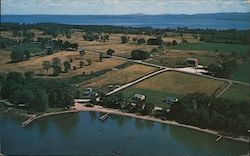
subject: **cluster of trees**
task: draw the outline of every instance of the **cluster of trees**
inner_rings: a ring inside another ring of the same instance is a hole
[[[124,44],[128,43],[130,38],[128,37],[130,36],[121,36],[121,43]]]
[[[92,41],[100,39],[99,38],[99,36],[98,35],[91,32],[87,32],[83,35],[83,39],[86,41]]]
[[[178,104],[174,104],[170,112],[167,116],[170,119],[172,119],[182,123],[189,124],[200,127],[231,132],[238,134],[242,134],[246,135],[249,128],[249,103],[246,101],[240,101],[236,102],[223,99],[217,99],[214,97],[208,96],[202,93],[192,93],[194,94],[189,94],[182,98]]]
[[[14,50],[11,52],[11,56],[9,57],[13,60],[10,62],[18,62],[28,60],[30,59],[30,52],[27,50],[21,51],[23,50]]]
[[[47,75],[48,75],[48,71],[52,66],[53,70],[53,74],[54,76],[58,76],[62,71],[62,64],[60,59],[56,57],[52,59],[52,62],[51,62],[47,60],[48,61],[43,61],[42,64],[43,69],[47,71]],[[67,72],[70,70],[71,70],[71,66],[69,61],[66,61],[63,63],[64,67],[64,71]]]
[[[212,73],[213,76],[223,78],[229,78],[230,76],[230,74],[232,74],[236,68],[237,66],[237,59],[231,59],[231,60],[224,62],[221,64],[212,64],[208,66],[208,70],[211,74]]]
[[[91,98],[91,102],[95,104],[99,104],[104,106],[107,107],[111,108],[124,110],[128,112],[135,113],[140,113],[142,115],[149,115],[152,111],[154,107],[154,105],[153,104],[146,101],[142,101],[137,103],[135,107],[132,107],[130,102],[126,102],[122,93],[118,93],[111,96],[105,96],[104,94],[100,93],[101,101],[96,103],[95,98]],[[143,106],[144,104],[144,108],[142,108]]]
[[[141,45],[146,43],[146,42],[144,38],[141,38],[136,41],[137,43],[137,44]]]
[[[112,56],[115,52],[116,51],[112,49],[108,49],[106,53],[108,54],[106,55]]]
[[[164,41],[160,38],[162,37],[158,37],[156,38],[149,38],[147,42],[148,45],[163,45],[164,43]]]
[[[230,43],[241,44],[249,45],[250,43],[250,30],[241,30],[231,29],[227,30],[205,29],[196,29],[180,28],[172,29],[168,28],[164,29],[156,29],[149,27],[144,27],[140,28],[119,26],[107,26],[95,25],[97,26],[89,25],[68,25],[64,24],[46,23],[27,24],[9,23],[1,23],[2,29],[4,31],[10,31],[17,30],[19,31],[25,29],[27,30],[32,29],[36,29],[40,30],[44,32],[44,34],[52,35],[54,37],[58,36],[59,33],[64,34],[65,34],[71,30],[69,29],[80,29],[86,32],[91,32],[100,33],[104,32],[111,33],[134,34],[138,34],[137,35],[141,34],[157,36],[164,34],[167,32],[171,32],[180,34],[187,33],[191,33],[198,38],[201,34],[201,40],[208,42]]]
[[[0,48],[2,49],[6,48],[10,46],[14,46],[20,43],[16,40],[7,38],[0,36],[0,42],[1,40],[0,44]]]
[[[40,112],[45,111],[48,107],[57,108],[62,108],[70,106],[74,103],[74,97],[79,96],[79,92],[68,84],[57,80],[51,80],[39,79],[33,78],[33,72],[28,72],[23,75],[23,74],[16,72],[11,72],[6,75],[1,73],[0,76],[1,98],[6,99],[12,103],[18,108],[18,104],[25,104],[27,109],[30,111]]]
[[[54,40],[56,39],[52,40],[51,38],[38,38],[37,41],[41,43],[43,47],[43,49],[47,48],[45,47],[49,45],[54,49],[61,50],[65,50],[70,48],[76,50],[78,50],[76,49],[80,46],[79,45],[78,43],[72,43],[68,41],[64,41],[60,39]]]
[[[109,41],[109,37],[110,35],[106,33],[103,33],[95,34],[92,32],[87,32],[83,35],[83,39],[86,41],[99,41],[104,42]]]
[[[232,30],[223,30],[219,31],[205,32],[201,34],[200,40],[206,42],[218,43],[235,44],[241,44],[245,45],[250,44],[250,36],[249,38],[250,32],[248,31],[244,31]]]
[[[139,60],[144,60],[150,58],[150,54],[146,51],[135,49],[137,50],[133,50],[131,53],[132,59]]]

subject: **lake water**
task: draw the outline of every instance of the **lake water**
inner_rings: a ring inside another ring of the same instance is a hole
[[[42,23],[47,22],[67,24],[86,25],[112,25],[125,26],[142,27],[165,28],[175,28],[179,27],[196,28],[201,28],[224,29],[250,29],[250,14],[248,13],[237,14],[231,13],[233,14],[218,14],[184,15],[154,15],[156,16],[148,15],[1,15],[1,22],[31,23]]]
[[[76,154],[81,155],[85,154],[104,155],[112,155],[116,151],[120,151],[122,155],[183,155],[207,155],[211,154],[218,155],[236,155],[247,154],[249,145],[225,139],[223,139],[218,142],[215,141],[216,137],[211,135],[180,127],[165,125],[148,121],[127,117],[112,115],[104,122],[98,119],[100,113],[90,112],[82,112],[80,113],[66,114],[57,116],[53,116],[41,119],[35,122],[28,127],[22,128],[20,126],[24,118],[11,115],[0,115],[0,133],[3,153],[11,155],[21,154],[25,155],[30,154]]]

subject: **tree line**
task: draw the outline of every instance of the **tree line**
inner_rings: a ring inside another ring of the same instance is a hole
[[[181,35],[181,34],[186,33],[190,33],[194,34],[194,37],[198,38],[199,35],[200,39],[205,42],[222,43],[229,43],[249,45],[250,43],[250,30],[242,30],[230,29],[226,30],[206,29],[196,29],[180,28],[172,29],[168,28],[162,29],[156,29],[149,27],[142,27],[138,28],[132,27],[117,26],[83,25],[71,25],[51,23],[24,24],[12,23],[1,23],[2,29],[4,31],[13,31],[27,29],[25,30],[34,29],[40,30],[44,32],[44,34],[53,35],[51,36],[56,37],[60,34],[70,34],[70,29],[79,29],[85,32],[91,32],[100,33],[104,32],[109,33],[135,34],[139,35],[142,34],[156,36],[163,35],[169,32],[177,33]]]
[[[68,84],[62,81],[49,79],[39,79],[33,77],[33,72],[27,72],[23,74],[16,72],[10,72],[7,74],[0,73],[0,88],[1,94],[0,92],[1,99],[6,99],[10,102],[14,104],[15,107],[18,107],[19,104],[25,104],[26,108],[27,109],[32,112],[43,112],[47,110],[47,108],[62,108],[70,106],[74,104],[74,98],[78,96],[79,92]]]

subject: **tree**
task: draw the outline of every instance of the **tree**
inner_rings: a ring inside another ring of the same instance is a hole
[[[32,107],[33,105],[33,109],[34,109],[39,112],[44,112],[48,106],[49,105],[48,96],[45,90],[42,89],[41,91],[40,89],[38,90],[34,93],[34,99]]]
[[[10,56],[12,60],[12,62],[16,62],[23,61],[25,57],[25,56],[23,51],[22,51],[15,50],[11,52],[11,56]]]
[[[127,36],[122,36],[121,38],[122,42],[121,43],[123,44],[128,43],[129,39],[129,37]]]
[[[85,50],[83,49],[82,49],[79,51],[81,58],[84,54],[85,56]]]
[[[160,45],[164,44],[163,40],[159,37],[155,38],[149,38],[147,42],[148,45]]]
[[[175,40],[173,40],[172,43],[173,46],[176,46],[177,45],[177,41]]]
[[[138,60],[144,60],[150,58],[150,56],[148,52],[141,50],[136,49],[138,50],[133,50],[131,54],[132,58]]]
[[[87,59],[87,60],[89,67],[92,63],[92,60],[91,59]]]
[[[27,50],[25,50],[24,55],[25,55],[25,59],[28,60],[30,59],[30,52]]]
[[[77,49],[79,46],[79,44],[77,43],[72,43],[70,46],[71,48],[77,50]]]
[[[33,79],[34,73],[33,71],[29,71],[24,73],[25,78],[29,80]]]
[[[112,49],[108,49],[110,50],[107,50],[107,55],[112,56],[115,52],[116,51]]]
[[[134,41],[132,42],[135,42],[139,39],[135,37],[131,39]]]
[[[141,38],[137,40],[137,44],[141,45],[145,43],[146,42],[144,38]]]
[[[48,49],[47,50],[47,55],[49,55],[53,54],[53,50],[54,49],[50,48]]]
[[[84,65],[84,62],[82,61],[80,61],[80,67],[81,69]]]
[[[66,33],[66,38],[69,39],[71,38],[71,33],[67,32],[69,33]]]
[[[65,61],[64,64],[64,71],[67,73],[71,68],[71,66],[69,62],[67,61]]]
[[[42,64],[43,69],[47,71],[47,77],[48,75],[48,71],[51,65],[51,62],[49,61],[43,61]]]
[[[58,58],[56,57],[52,59],[52,63],[53,73],[56,77],[57,76],[60,74],[61,70],[61,60]]]
[[[103,52],[102,54],[101,52],[99,55],[99,60],[101,63],[104,56]]]

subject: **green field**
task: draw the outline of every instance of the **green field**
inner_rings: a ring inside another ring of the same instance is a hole
[[[249,83],[250,77],[250,60],[247,61],[239,66],[237,70],[231,75],[230,74],[230,79],[231,79],[235,80]]]
[[[30,52],[31,53],[35,53],[33,54],[38,53],[39,53],[43,50],[41,48],[41,44],[22,44],[24,45],[12,46],[7,48],[7,50],[12,51],[24,51],[26,50]]]
[[[172,96],[180,98],[184,96],[189,93],[200,92],[206,93],[207,95],[211,95],[218,91],[218,89],[220,89],[225,86],[224,82],[192,75],[176,72],[166,72],[146,80],[124,90],[120,92],[124,94],[125,99],[128,100],[132,98],[134,94],[144,94],[148,100],[149,101],[157,105],[161,105],[163,100],[168,96]]]
[[[133,87],[131,87],[127,89],[119,92],[125,97],[123,98],[127,101],[131,101],[134,95],[137,94],[142,94],[146,96],[146,100],[151,103],[155,105],[156,106],[162,106],[164,105],[163,101],[166,97],[170,96],[174,97],[179,98],[183,97],[183,95],[171,93],[172,92],[167,92],[157,91],[148,89],[144,89]]]
[[[242,56],[246,54],[249,50],[250,47],[247,45],[230,44],[214,43],[190,43],[188,44],[180,44],[176,46],[172,46],[171,48],[173,49],[184,50],[198,50],[211,51],[215,52],[218,48],[221,52],[232,54],[230,53],[235,52],[237,55]]]
[[[223,98],[231,100],[238,101],[242,100],[245,101],[249,101],[250,99],[250,93],[249,86],[237,84],[235,84],[231,86],[225,93],[222,97]]]

